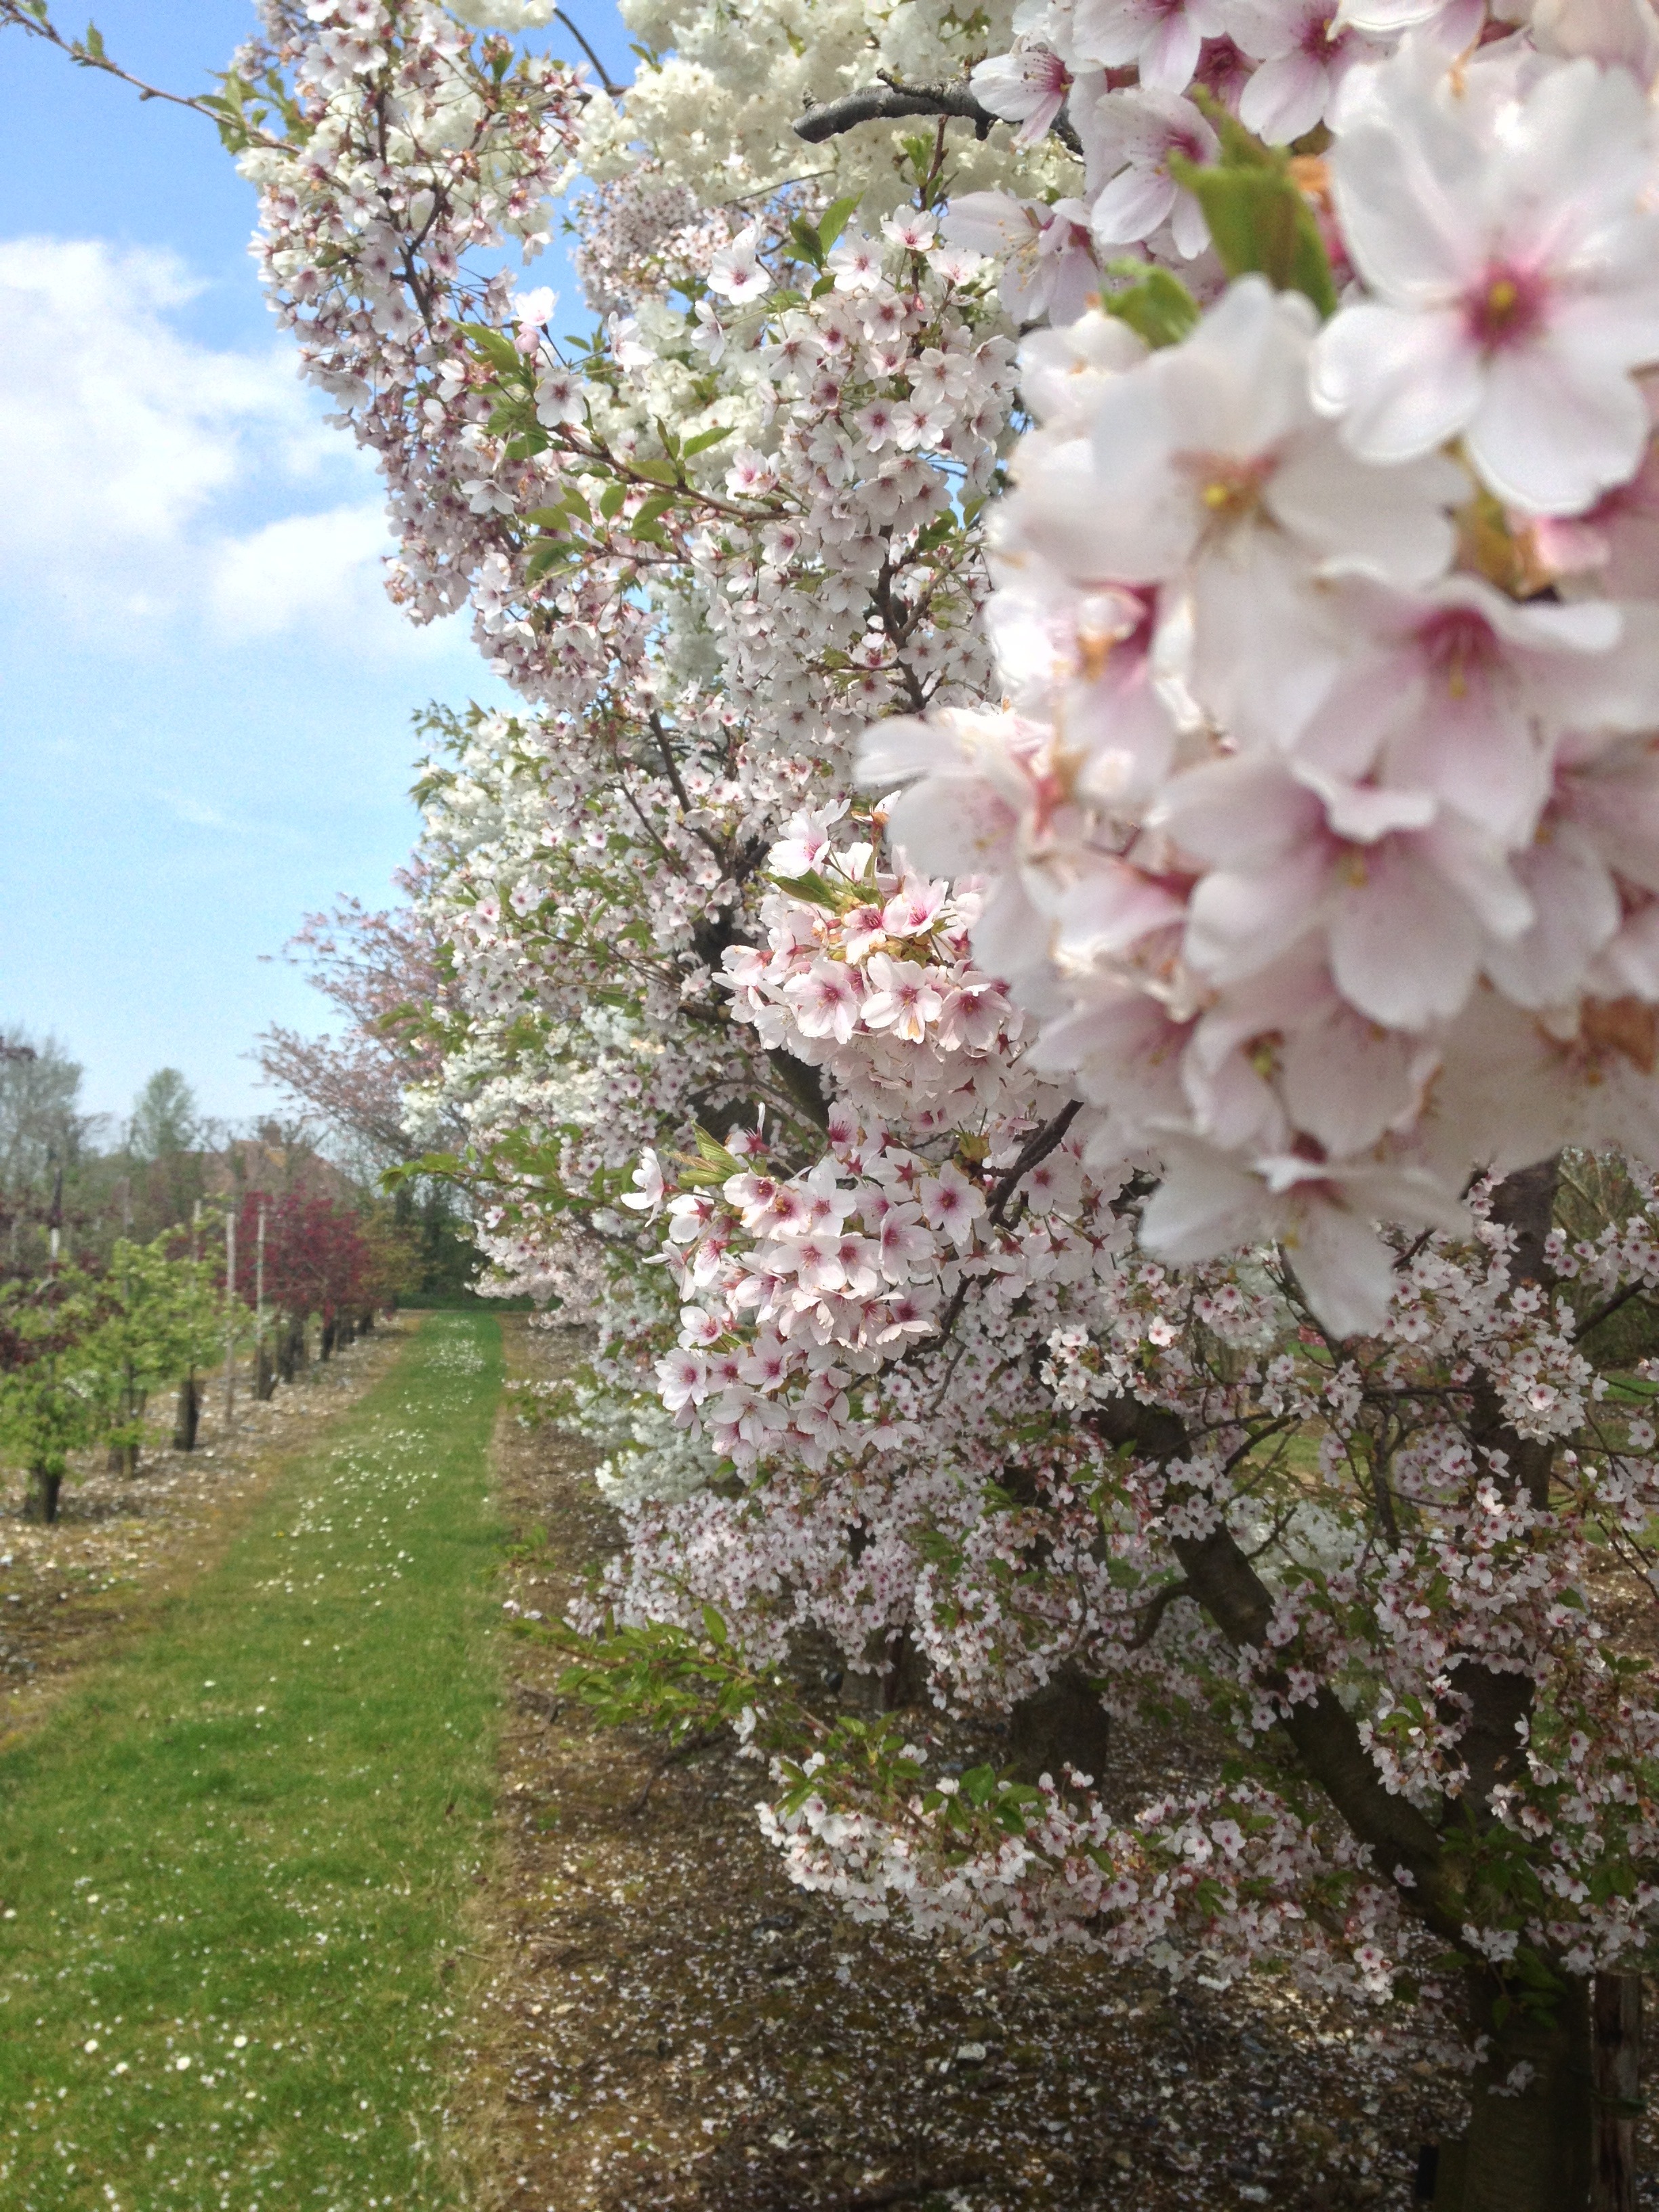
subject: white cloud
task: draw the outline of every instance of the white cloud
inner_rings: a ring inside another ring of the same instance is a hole
[[[0,240],[0,578],[13,605],[35,603],[82,632],[133,642],[136,633],[185,628],[231,642],[295,635],[422,659],[459,643],[453,623],[422,636],[386,603],[379,580],[389,533],[371,470],[302,388],[287,346],[257,354],[205,347],[179,326],[179,313],[204,288],[174,255],[149,250],[121,251],[101,240]]]
[[[241,636],[267,636],[301,626],[353,627],[373,612],[372,601],[385,601],[378,580],[379,558],[386,544],[386,519],[380,501],[369,501],[279,520],[217,548],[210,581],[209,605],[222,628]]]

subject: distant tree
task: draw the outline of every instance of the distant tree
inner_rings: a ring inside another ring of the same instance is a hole
[[[204,1194],[204,1152],[215,1139],[214,1127],[203,1115],[192,1087],[180,1070],[165,1066],[151,1076],[136,1097],[119,1164],[121,1178],[112,1195],[122,1235],[147,1240],[186,1221]]]
[[[202,1139],[204,1124],[193,1089],[179,1070],[166,1066],[152,1075],[135,1099],[128,1147],[135,1159],[151,1164],[195,1149]]]
[[[45,1258],[52,1216],[56,1211],[62,1226],[68,1182],[71,1213],[94,1125],[79,1104],[82,1071],[52,1036],[35,1039],[20,1027],[0,1030],[0,1268],[9,1274],[32,1271]]]
[[[339,1034],[310,1038],[278,1024],[258,1038],[256,1057],[267,1077],[326,1127],[364,1168],[379,1172],[410,1159],[433,1140],[425,1130],[416,1138],[407,1127],[407,1095],[411,1088],[435,1081],[442,1065],[445,1041],[441,1034],[446,989],[441,949],[415,908],[370,911],[355,898],[341,898],[331,912],[307,915],[283,956],[307,969],[309,981],[343,1019]]]
[[[452,1097],[437,1086],[447,1048],[447,956],[417,906],[373,912],[354,898],[342,897],[330,912],[310,914],[283,951],[342,1018],[337,1034],[313,1036],[275,1025],[258,1038],[256,1056],[267,1078],[327,1130],[345,1167],[366,1179],[405,1165],[428,1151],[456,1149],[466,1133]],[[477,1254],[450,1188],[434,1179],[417,1177],[399,1180],[393,1200],[395,1225],[414,1234],[421,1261],[411,1286],[432,1291],[460,1288],[477,1271]],[[401,872],[399,887],[418,900],[428,888],[421,872]]]
[[[241,1302],[252,1306],[258,1298],[258,1233],[261,1210],[264,1218],[263,1286],[266,1310],[274,1320],[278,1371],[289,1382],[305,1357],[306,1324],[314,1317],[320,1324],[319,1356],[328,1358],[337,1342],[349,1340],[408,1282],[413,1259],[409,1235],[398,1230],[386,1211],[361,1211],[352,1205],[295,1194],[269,1199],[250,1193],[242,1202],[238,1224],[235,1291]]]

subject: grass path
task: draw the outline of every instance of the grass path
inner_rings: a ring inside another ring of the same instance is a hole
[[[438,2212],[458,2200],[434,2137],[464,1907],[488,1848],[499,1681],[485,1644],[484,1577],[500,1547],[486,1456],[502,1370],[493,1317],[431,1316],[381,1382],[276,1477],[222,1561],[177,1600],[153,1633],[90,1674],[0,1765],[0,2198],[6,2212]]]

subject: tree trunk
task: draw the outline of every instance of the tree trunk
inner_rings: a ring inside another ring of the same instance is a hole
[[[319,1334],[319,1358],[320,1362],[325,1362],[331,1358],[334,1346],[336,1333],[336,1324],[332,1317],[325,1317]]]
[[[173,1450],[191,1453],[195,1449],[200,1417],[200,1395],[195,1375],[192,1370],[179,1382],[173,1442]]]
[[[57,1521],[62,1475],[38,1469],[31,1470],[28,1492],[25,1505],[25,1518],[29,1521],[50,1524]]]
[[[1501,1991],[1495,1977],[1478,1971],[1468,1978],[1474,2027],[1491,2037],[1488,2057],[1474,2073],[1462,2198],[1455,2212],[1588,2212],[1591,2203],[1593,2121],[1591,2010],[1588,1986],[1580,1979],[1568,1978],[1548,2025],[1516,2006],[1499,2027],[1494,2026],[1494,2004]],[[1516,2094],[1498,2094],[1514,2069],[1524,2064],[1533,2072]]]
[[[1592,2212],[1636,2212],[1636,2124],[1641,2105],[1642,1978],[1639,1973],[1602,1973],[1595,1977],[1593,1993],[1595,2131]]]
[[[259,1402],[270,1401],[274,1394],[276,1380],[276,1375],[270,1346],[263,1335],[258,1343],[254,1375],[254,1395]]]
[[[1065,1765],[1070,1764],[1099,1784],[1104,1776],[1108,1761],[1109,1722],[1097,1690],[1076,1668],[1067,1665],[1031,1697],[1014,1705],[1009,1717],[1009,1767],[1015,1779],[1034,1787],[1045,1772],[1063,1787]]]

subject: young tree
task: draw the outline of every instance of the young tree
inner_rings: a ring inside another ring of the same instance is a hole
[[[25,1510],[27,1517],[50,1523],[57,1519],[60,1492],[72,1453],[94,1443],[100,1431],[98,1377],[82,1354],[98,1307],[92,1279],[68,1267],[34,1282],[15,1279],[0,1285],[0,1453],[25,1469],[29,1482]]]
[[[78,1346],[77,1357],[89,1376],[98,1427],[109,1442],[113,1460],[130,1479],[138,1470],[149,1395],[222,1358],[226,1340],[225,1308],[212,1264],[177,1252],[177,1237],[166,1235],[146,1246],[119,1239],[96,1289],[94,1320]]]
[[[1542,0],[1530,16],[1369,1],[975,9],[639,6],[639,75],[617,96],[422,0],[273,0],[215,111],[261,191],[267,281],[310,374],[385,467],[400,538],[392,589],[422,620],[471,602],[479,646],[526,711],[467,717],[423,782],[429,926],[455,963],[449,1082],[502,1279],[593,1304],[628,1550],[608,1592],[627,1684],[699,1680],[775,1759],[769,1825],[797,1877],[864,1911],[1226,1978],[1272,1959],[1383,2019],[1460,2004],[1478,2052],[1464,2205],[1577,2212],[1626,2148],[1614,2103],[1591,2101],[1591,2014],[1620,2010],[1659,1911],[1659,1713],[1615,1630],[1614,1590],[1643,1593],[1659,1473],[1644,1383],[1603,1349],[1611,1321],[1654,1289],[1659,823],[1649,377],[1659,365],[1650,93],[1659,47],[1642,0]],[[803,1628],[953,1709],[1010,1716],[1013,1771],[931,1778],[898,1725],[828,1718],[792,1701],[774,1671]],[[1231,1742],[1205,1784],[1142,1810],[1115,1797],[1102,1712],[1206,1707]],[[594,337],[572,348],[490,255],[539,240],[573,160],[593,184],[576,217]],[[1560,1155],[1571,1147],[1627,1155],[1636,1202],[1595,1223],[1557,1221]],[[512,28],[547,21],[548,0],[497,0]]]

